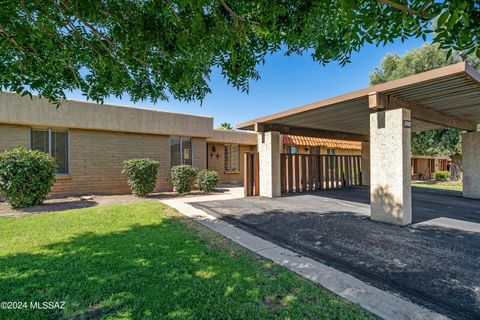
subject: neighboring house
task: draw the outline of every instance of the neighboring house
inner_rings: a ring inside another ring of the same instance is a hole
[[[311,154],[334,155],[361,155],[361,150],[362,146],[361,142],[353,141],[339,140],[319,138],[289,135],[282,135],[283,151],[284,153],[297,154]]]
[[[255,133],[213,130],[213,117],[198,116],[119,106],[97,104],[78,101],[64,101],[58,109],[45,99],[24,97],[11,93],[0,93],[0,152],[18,146],[41,150],[51,154],[56,160],[58,166],[57,179],[51,194],[58,195],[99,193],[109,194],[130,192],[125,176],[121,173],[124,160],[135,158],[150,158],[160,161],[160,166],[157,183],[157,190],[171,190],[170,175],[170,168],[175,165],[186,164],[201,168],[211,168],[219,172],[223,182],[241,182],[243,178],[243,162],[241,156],[242,152],[256,150],[257,137]]]
[[[336,155],[361,155],[361,150],[362,146],[361,142],[308,137],[288,135],[282,135],[283,149],[283,153],[294,154],[313,154]],[[450,171],[451,160],[447,157],[436,156],[438,157],[412,155],[411,164],[412,172],[410,177],[414,180],[428,180],[434,178],[434,172],[439,171]]]
[[[434,179],[434,173],[437,171],[450,171],[451,159],[448,157],[436,156],[438,157],[424,156],[412,155],[411,164],[412,176],[412,180],[425,180]]]

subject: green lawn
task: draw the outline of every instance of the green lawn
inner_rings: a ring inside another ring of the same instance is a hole
[[[418,182],[412,182],[412,186],[417,187],[427,188],[434,189],[453,190],[454,191],[462,191],[463,188],[461,182],[456,182],[448,181],[442,182],[432,181]]]
[[[65,310],[0,310],[0,319],[229,319],[362,319],[373,318],[369,313],[285,269],[254,255],[192,221],[183,218],[172,209],[158,203],[147,202],[127,205],[104,206],[17,218],[0,218],[0,301],[65,301]]]

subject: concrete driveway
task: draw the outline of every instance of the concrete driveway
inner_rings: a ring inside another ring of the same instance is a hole
[[[343,271],[379,288],[398,294],[412,301],[455,319],[480,319],[480,201],[463,199],[460,193],[413,188],[413,224],[403,228],[369,220],[368,188],[357,187],[352,189],[335,190],[270,199],[256,197],[196,203],[192,205],[268,240]]]

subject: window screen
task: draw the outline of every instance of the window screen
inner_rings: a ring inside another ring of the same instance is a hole
[[[240,171],[240,149],[239,145],[225,145],[224,168],[225,171]]]
[[[57,165],[57,174],[69,174],[69,166],[68,162],[69,158],[69,146],[68,131],[62,131],[47,129],[31,129],[31,149],[41,151],[50,154],[54,158]]]
[[[170,139],[170,163],[171,167],[179,165],[194,165],[192,160],[193,156],[192,149],[192,142],[191,138],[186,137],[182,137],[172,136]]]
[[[31,149],[34,150],[38,150],[47,153],[49,153],[49,131],[47,130],[33,130],[32,128],[31,133]]]
[[[62,131],[64,132],[56,131],[51,131],[51,153],[52,157],[54,157],[57,164],[57,173],[64,174],[68,173],[68,132]]]
[[[182,138],[182,164],[187,165],[192,165],[192,143],[190,138]]]

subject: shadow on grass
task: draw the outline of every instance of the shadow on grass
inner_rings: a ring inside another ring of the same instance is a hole
[[[267,262],[259,262],[255,256],[235,253],[224,248],[207,247],[205,241],[192,236],[192,231],[174,219],[159,224],[143,226],[136,225],[124,231],[100,235],[87,232],[66,242],[54,243],[44,247],[37,253],[24,253],[0,257],[0,301],[65,301],[65,310],[1,310],[0,318],[17,319],[97,319],[107,316],[136,319],[146,318],[157,319],[233,319],[302,318],[323,315],[327,318],[357,319],[362,312],[352,312],[352,306],[336,298],[325,298],[330,294],[294,276]],[[279,308],[272,308],[265,301],[278,301]]]

